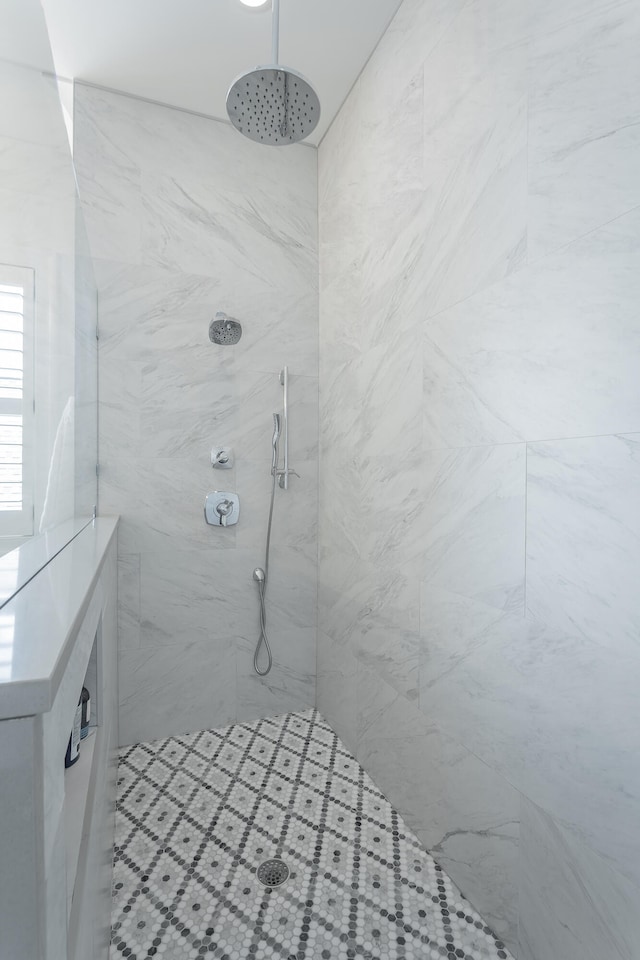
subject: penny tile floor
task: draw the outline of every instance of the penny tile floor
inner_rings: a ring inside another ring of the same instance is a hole
[[[130,958],[253,960],[347,960],[502,960],[511,956],[404,824],[400,817],[316,710],[312,710],[123,748],[120,754],[114,876],[111,959]],[[267,887],[258,879],[258,867],[267,860],[266,880],[281,884]]]

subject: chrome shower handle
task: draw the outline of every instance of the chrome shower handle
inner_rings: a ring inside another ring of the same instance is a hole
[[[216,504],[215,509],[220,518],[220,525],[227,526],[227,521],[229,516],[233,510],[234,506],[233,502],[227,499],[226,499]]]
[[[234,525],[239,522],[240,504],[239,498],[237,494],[229,491],[214,491],[206,495],[204,509],[205,520],[209,525],[227,527]]]

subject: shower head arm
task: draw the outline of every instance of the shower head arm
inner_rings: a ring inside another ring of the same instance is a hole
[[[279,49],[279,12],[280,0],[272,0],[272,62],[274,65],[278,65]]]
[[[320,104],[317,94],[308,80],[297,71],[279,64],[279,34],[280,0],[272,0],[272,64],[259,66],[238,76],[229,87],[226,100],[227,112],[234,127],[243,135],[255,142],[267,145],[285,145],[301,141],[316,128],[320,115]]]

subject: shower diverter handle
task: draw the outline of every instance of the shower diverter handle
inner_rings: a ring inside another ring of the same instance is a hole
[[[230,501],[225,499],[217,504],[215,509],[220,518],[220,525],[225,526],[227,525],[227,520],[234,508],[234,504]]]

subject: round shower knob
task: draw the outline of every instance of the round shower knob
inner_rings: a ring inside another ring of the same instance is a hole
[[[234,463],[233,450],[231,447],[226,447],[214,447],[211,451],[211,463],[214,468],[223,469],[231,469]]]

